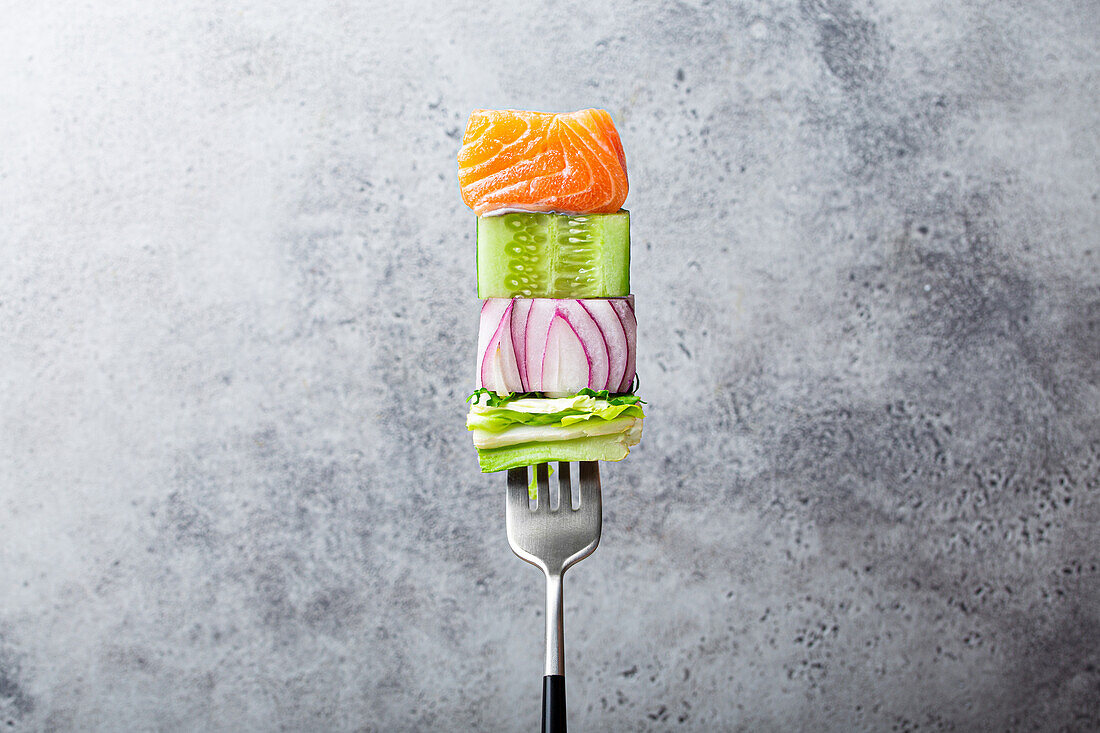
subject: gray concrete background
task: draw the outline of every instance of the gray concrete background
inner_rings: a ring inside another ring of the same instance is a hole
[[[575,730],[1086,730],[1100,727],[1100,19],[1095,1],[902,2],[454,3],[164,2],[4,2],[0,45],[0,730],[533,730],[540,704],[542,589],[538,572],[510,555],[503,532],[503,477],[479,475],[463,422],[476,338],[472,215],[459,201],[454,162],[466,116],[473,107],[607,108],[618,122],[628,157],[643,396],[650,402],[643,442],[623,464],[605,465],[606,527],[601,549],[566,578],[570,713]]]

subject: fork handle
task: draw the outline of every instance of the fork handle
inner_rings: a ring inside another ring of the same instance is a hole
[[[546,621],[546,661],[543,692],[543,733],[566,733],[566,714],[563,609],[563,573],[547,572]]]
[[[544,679],[543,694],[543,714],[542,733],[566,733],[567,728],[566,721],[566,710],[565,679],[564,675],[545,675]]]
[[[565,670],[564,655],[563,590],[563,573],[547,573],[546,614],[546,651],[544,676],[564,676]]]

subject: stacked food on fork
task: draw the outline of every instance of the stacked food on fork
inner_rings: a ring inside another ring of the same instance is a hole
[[[467,420],[483,472],[508,471],[506,526],[510,546],[519,557],[539,567],[546,575],[546,662],[543,689],[543,733],[566,733],[563,609],[563,575],[567,569],[596,550],[602,530],[602,500],[598,461],[621,461],[640,438],[643,416],[640,399],[635,394],[636,323],[629,283],[629,213],[621,208],[628,191],[625,157],[617,132],[607,111],[590,109],[566,114],[480,110],[471,115],[458,158],[462,197],[477,215],[477,286],[482,305],[478,343],[477,380]],[[547,463],[559,462],[558,495],[552,497]],[[580,461],[576,484],[571,481],[570,461]],[[537,466],[528,485],[528,466]]]
[[[462,199],[477,215],[477,290],[483,302],[480,319],[476,384],[467,419],[483,473],[560,461],[619,461],[639,442],[644,414],[635,393],[636,319],[629,284],[629,213],[622,208],[628,189],[625,157],[617,131],[607,111],[590,109],[564,114],[503,110],[477,110],[471,115],[458,158]]]

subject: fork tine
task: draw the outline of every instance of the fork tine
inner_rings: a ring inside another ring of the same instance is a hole
[[[528,471],[526,467],[508,469],[508,485],[507,506],[508,516],[520,510],[529,510],[528,479]]]
[[[547,511],[551,510],[551,503],[549,477],[549,464],[545,463],[541,463],[536,466],[537,486],[537,509]]]
[[[551,496],[548,463],[535,465],[533,479],[537,489],[537,502],[535,511],[530,510],[528,495],[528,467],[512,469],[508,471],[508,486],[506,528],[509,547],[518,557],[542,570],[546,579],[546,655],[545,680],[564,680],[563,577],[568,569],[590,555],[599,545],[602,529],[602,504],[598,462],[588,461],[579,463],[579,487],[568,462],[559,462],[558,497],[557,509],[551,509]],[[544,729],[564,729],[564,718],[560,726],[544,714]],[[572,510],[572,499],[575,494],[579,499],[579,510]],[[544,713],[548,709],[544,695]]]
[[[563,508],[572,510],[572,502],[570,472],[570,463],[563,461],[559,463],[559,509]]]
[[[586,461],[580,463],[580,504],[582,508],[593,503],[598,513],[602,509],[599,469],[598,461]]]

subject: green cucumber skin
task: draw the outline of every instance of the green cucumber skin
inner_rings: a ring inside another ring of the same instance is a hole
[[[516,213],[478,218],[476,258],[478,297],[482,299],[499,297],[602,298],[629,295],[630,244],[629,239],[629,211],[622,210],[612,214],[568,214]],[[586,237],[592,241],[592,247],[584,247]]]

